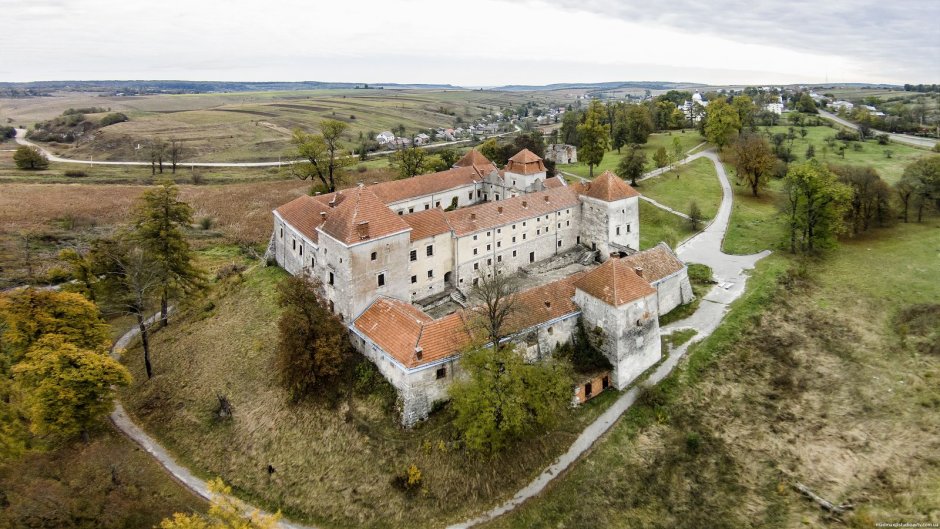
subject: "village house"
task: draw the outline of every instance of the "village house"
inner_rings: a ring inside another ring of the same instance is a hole
[[[383,131],[376,135],[375,140],[381,145],[385,145],[394,141],[396,136],[390,131]]]
[[[604,337],[597,345],[613,366],[604,382],[621,390],[661,357],[658,317],[693,298],[686,267],[665,244],[640,252],[639,247],[639,193],[609,171],[592,181],[571,186],[558,177],[548,177],[543,160],[528,150],[519,151],[502,170],[472,149],[449,170],[313,196],[302,196],[276,209],[269,256],[288,272],[318,279],[325,302],[348,326],[354,344],[396,388],[403,403],[401,422],[408,426],[428,416],[435,402],[446,399],[448,386],[460,375],[459,357],[469,344],[479,341],[470,322],[477,316],[469,299],[475,284],[487,274],[528,271],[555,261],[586,263],[582,270],[514,294],[523,310],[509,322],[513,342],[528,361],[537,361],[570,339],[580,321]],[[452,301],[454,309],[435,319],[425,308]],[[586,399],[583,388],[572,398]]]

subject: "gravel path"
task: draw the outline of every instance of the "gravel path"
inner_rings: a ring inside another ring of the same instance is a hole
[[[666,334],[679,329],[693,328],[698,332],[690,341],[671,351],[669,355],[649,376],[646,383],[653,384],[660,382],[672,372],[691,344],[702,340],[716,329],[727,312],[729,304],[743,294],[748,270],[752,269],[757,261],[771,252],[767,251],[747,256],[736,256],[722,253],[721,244],[730,219],[732,204],[732,188],[723,167],[714,151],[706,150],[689,157],[683,163],[699,157],[707,157],[714,163],[722,186],[723,198],[717,215],[704,230],[677,247],[677,254],[683,261],[706,264],[712,268],[717,284],[704,297],[699,308],[692,316],[662,327]],[[508,501],[470,520],[451,525],[450,529],[469,528],[491,520],[509,512],[542,492],[546,486],[576,462],[635,402],[640,392],[639,386],[635,386],[623,394],[578,436],[571,447],[530,483],[520,490]],[[208,484],[176,461],[174,457],[127,415],[120,403],[116,403],[111,419],[116,427],[150,454],[178,481],[200,497],[209,498]],[[112,355],[125,348],[138,333],[135,327],[115,341]],[[315,527],[282,520],[280,526],[289,529],[316,529]],[[149,322],[157,320],[155,315]]]

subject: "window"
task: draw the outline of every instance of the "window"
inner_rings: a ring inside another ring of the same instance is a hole
[[[435,208],[439,208],[440,206],[440,201],[436,201],[435,204]]]
[[[474,263],[473,269],[476,271],[477,270],[479,270],[479,263]]]
[[[433,256],[434,254],[433,249],[433,245],[428,245],[426,248],[426,255],[429,256]]]
[[[491,250],[491,244],[487,244],[486,246],[486,250],[489,251]]]
[[[377,252],[372,252],[370,256],[372,262],[377,260]]]
[[[474,286],[478,286],[479,282],[479,278],[474,278],[473,280],[473,284]]]
[[[478,240],[478,235],[473,235],[473,239],[474,241]]]
[[[529,253],[529,261],[530,263],[534,263],[535,261],[535,253],[534,251]]]
[[[621,234],[621,230],[619,226],[617,226],[616,229],[616,235],[620,236],[619,235]]]
[[[473,255],[478,255],[478,248],[474,248],[473,251]]]
[[[537,229],[537,235],[540,235],[541,234],[541,230],[539,229]]]
[[[517,252],[518,251],[514,250],[512,252],[512,257],[516,257],[517,256]]]
[[[631,227],[629,223],[627,226],[627,232],[630,233],[631,231]]]
[[[516,229],[516,225],[514,223],[512,226],[513,231],[514,230]]]
[[[527,234],[523,233],[522,238],[524,240],[528,239],[527,238]]]
[[[330,285],[334,285],[334,276],[333,272],[329,272],[328,284]]]
[[[489,258],[487,260],[487,265],[490,266],[492,265],[492,260],[493,259]]]
[[[296,242],[296,239],[293,239],[292,242],[292,248],[295,252],[297,248]]]
[[[416,275],[412,275],[411,278],[411,283],[413,284],[417,283],[417,277]]]
[[[528,224],[524,221],[522,224],[523,226],[524,227]]]
[[[304,248],[302,244],[299,249],[299,255],[302,256],[303,256],[303,254]]]
[[[512,238],[512,243],[516,243],[516,238],[514,235]]]
[[[560,229],[561,227],[561,223],[559,223],[561,222],[557,223],[557,228]]]
[[[553,327],[550,326],[547,331],[549,335],[553,335]]]
[[[329,309],[331,313],[335,313],[335,305],[333,301],[331,299],[329,302]]]
[[[502,255],[498,255],[500,256],[497,256],[497,262],[500,263],[502,262]]]
[[[566,221],[566,227],[569,226],[570,226],[570,221]]]
[[[400,210],[397,212],[400,216],[404,214],[403,210]]]
[[[557,243],[558,248],[559,247],[562,247],[563,243],[563,242],[560,238]]]
[[[471,202],[473,198],[473,194],[472,190],[469,194],[468,192],[468,200],[471,200]]]
[[[410,261],[416,261],[417,257],[417,255],[416,250],[411,250],[410,253]]]
[[[436,370],[436,379],[441,379],[446,378],[446,365],[445,367],[441,367]]]
[[[424,207],[425,210],[429,210],[430,208],[430,204],[425,204]]]
[[[413,207],[409,207],[408,211],[409,213],[413,213],[414,212],[414,208]]]
[[[284,239],[283,238],[284,232],[283,228],[280,228],[280,238]]]
[[[315,257],[312,257],[311,260],[311,267],[314,267],[315,269],[316,261]]]
[[[490,237],[491,236],[491,232],[488,231],[486,234],[487,237]]]
[[[385,286],[385,277],[384,273],[380,273],[377,277],[377,282],[379,287]]]
[[[497,234],[501,234],[501,228],[496,230]]]
[[[497,244],[497,248],[500,248],[501,246],[501,241],[498,241]]]
[[[498,201],[499,199],[499,194],[497,194],[499,193],[495,194],[495,200]]]
[[[431,279],[434,277],[433,272],[433,270],[428,270],[427,272],[427,276],[430,280]]]

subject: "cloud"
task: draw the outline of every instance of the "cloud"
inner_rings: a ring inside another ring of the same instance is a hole
[[[5,44],[0,49],[0,81],[62,79],[324,80],[328,81],[449,83],[470,86],[616,80],[655,80],[745,84],[838,81],[889,82],[938,82],[936,59],[940,54],[937,30],[926,22],[937,20],[939,2],[902,2],[849,6],[842,0],[812,3],[797,0],[781,6],[726,0],[709,2],[671,1],[667,9],[632,0],[345,0],[336,3],[299,0],[163,0],[158,4],[120,0],[17,0],[4,4]]]
[[[715,35],[743,42],[767,45],[803,52],[845,57],[862,64],[869,73],[868,79],[879,78],[901,83],[907,81],[939,82],[940,72],[940,2],[933,0],[794,0],[786,2],[771,2],[759,0],[671,0],[665,5],[635,0],[546,0],[550,4],[567,10],[601,13],[634,23],[653,24],[703,35]],[[694,53],[708,53],[709,49],[696,49]],[[839,81],[864,80],[860,78]]]

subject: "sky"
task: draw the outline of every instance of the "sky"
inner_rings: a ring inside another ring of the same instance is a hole
[[[536,0],[155,0],[0,0],[3,34],[0,50],[0,81],[131,79],[171,79],[233,81],[299,81],[437,83],[470,87],[571,82],[630,81],[666,81],[714,84],[865,83],[940,83],[940,0],[790,0],[786,2],[727,0]]]

